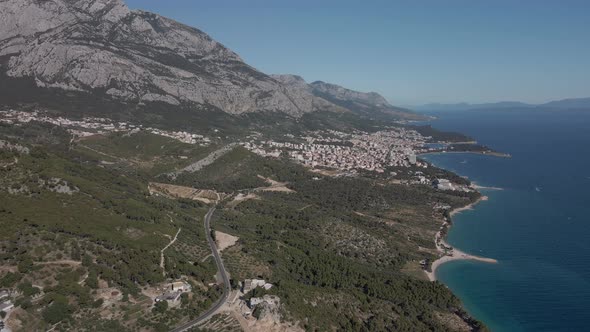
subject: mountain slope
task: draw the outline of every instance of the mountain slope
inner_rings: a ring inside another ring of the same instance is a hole
[[[280,111],[296,116],[314,110],[302,101],[313,96],[287,96],[283,88],[278,82],[244,63],[239,56],[200,31],[155,14],[139,11],[131,11],[119,0],[67,0],[37,1],[8,0],[0,2],[0,51],[8,76],[15,78],[26,77],[33,78],[38,86],[78,91],[100,92],[117,99],[139,102],[160,101],[175,105],[186,102],[210,105],[229,113],[236,114],[255,111]]]
[[[322,98],[342,107],[349,109],[362,116],[371,117],[394,117],[409,120],[424,120],[422,116],[414,113],[409,110],[393,106],[382,96],[375,92],[364,93],[348,89],[341,86],[320,81],[317,81],[310,84],[311,90],[314,95]]]
[[[324,94],[317,84],[298,83],[289,75],[271,77],[246,64],[238,55],[199,30],[152,13],[131,10],[120,0],[1,0],[0,5],[0,71],[9,79],[28,79],[38,87],[89,93],[113,100],[140,105],[151,102],[162,102],[172,106],[197,104],[232,114],[241,114],[261,111],[280,112],[295,117],[315,111],[338,111],[364,109],[370,104],[388,105],[384,99],[376,94],[365,94],[349,90],[332,100],[330,93]],[[403,118],[407,114],[400,112],[392,114]]]

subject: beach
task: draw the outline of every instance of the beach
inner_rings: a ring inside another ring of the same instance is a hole
[[[451,225],[449,221],[445,220],[442,227],[435,235],[435,242],[437,250],[442,256],[432,263],[430,273],[429,271],[425,271],[429,280],[434,282],[436,279],[436,270],[443,264],[451,261],[460,260],[470,260],[494,264],[499,262],[495,259],[477,256],[466,253],[458,249],[452,247],[444,240],[444,235]],[[451,217],[463,211],[472,209],[479,202],[488,200],[488,196],[481,196],[478,200],[466,206],[454,209],[450,213]]]
[[[476,182],[472,181],[471,185],[471,189],[472,188],[476,190],[503,190],[503,188],[498,187],[486,186],[482,186],[477,184]],[[483,200],[487,200],[487,196],[486,198]]]

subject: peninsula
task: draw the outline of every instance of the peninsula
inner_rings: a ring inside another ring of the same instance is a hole
[[[436,248],[442,256],[434,261],[431,265],[429,269],[425,270],[429,280],[434,282],[436,279],[436,269],[445,263],[458,260],[471,260],[486,263],[490,263],[494,264],[499,262],[495,259],[477,256],[466,253],[449,245],[444,238],[451,226],[452,221],[450,219],[455,215],[463,211],[471,209],[481,201],[485,201],[489,198],[486,196],[481,196],[478,200],[463,207],[456,208],[449,213],[449,217],[444,216],[444,222],[440,230],[436,233],[435,238]]]

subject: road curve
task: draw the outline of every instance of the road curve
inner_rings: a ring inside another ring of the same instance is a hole
[[[215,242],[211,235],[210,221],[212,216],[215,211],[216,207],[212,206],[204,217],[204,227],[206,232],[206,236],[219,272],[223,281],[223,295],[216,301],[212,307],[200,315],[199,317],[171,330],[171,332],[183,332],[200,324],[214,315],[223,305],[226,302],[231,290],[230,287],[229,277],[227,274]]]

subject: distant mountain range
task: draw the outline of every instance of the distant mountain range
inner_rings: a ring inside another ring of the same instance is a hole
[[[292,75],[266,75],[243,61],[240,56],[201,31],[153,13],[130,9],[120,0],[2,0],[0,4],[0,73],[4,81],[28,80],[38,88],[88,94],[102,98],[137,105],[152,103],[162,103],[170,107],[180,106],[192,109],[212,109],[235,115],[259,112],[275,112],[298,118],[308,113],[321,111],[388,114],[410,119],[421,117],[406,110],[392,106],[379,94],[357,92],[335,85],[319,82],[308,84],[300,77]],[[0,94],[0,101],[14,97],[14,92],[4,89]],[[1,85],[10,88],[14,83],[5,82]]]
[[[414,110],[422,112],[429,111],[453,111],[476,110],[512,109],[544,109],[565,110],[586,109],[590,110],[590,98],[573,98],[569,99],[566,99],[554,101],[542,104],[530,104],[521,102],[509,101],[490,103],[474,104],[466,103],[448,104],[434,103],[411,107]]]

